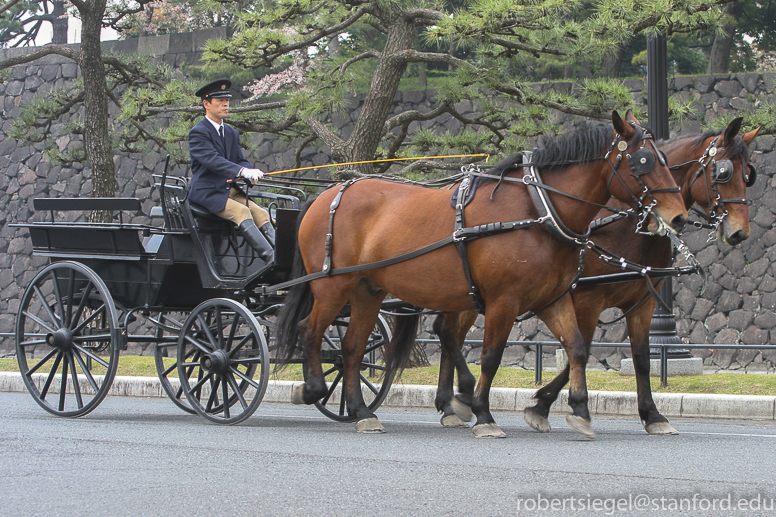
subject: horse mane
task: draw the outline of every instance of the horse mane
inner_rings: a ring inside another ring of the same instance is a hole
[[[694,150],[698,150],[700,147],[704,146],[704,142],[708,139],[724,134],[725,128],[717,130],[708,130],[699,135],[682,136],[657,143],[660,145],[671,143],[685,139],[692,139],[690,145],[694,145]],[[729,151],[729,156],[738,156],[749,157],[749,150],[748,146],[743,140],[743,139],[739,133],[726,147]]]
[[[584,163],[604,158],[612,141],[613,128],[611,124],[582,122],[576,126],[574,130],[555,137],[543,136],[539,141],[539,147],[534,150],[531,162],[538,168],[544,170],[551,170],[566,167],[571,164]],[[522,163],[521,152],[503,160],[492,168],[489,174],[499,176],[505,171],[514,169],[514,163]],[[643,136],[640,126],[636,125],[636,133],[630,141],[641,140]]]

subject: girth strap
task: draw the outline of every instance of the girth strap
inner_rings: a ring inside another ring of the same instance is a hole
[[[480,294],[473,280],[469,264],[465,238],[460,237],[459,232],[465,229],[464,210],[464,202],[468,194],[473,177],[472,175],[467,175],[464,179],[459,187],[455,209],[456,210],[455,227],[453,237],[457,250],[462,261],[463,268],[467,282],[469,286],[469,295],[475,308],[480,314],[484,314],[485,310],[485,303]]]

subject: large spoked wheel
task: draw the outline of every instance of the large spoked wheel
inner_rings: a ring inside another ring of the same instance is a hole
[[[154,348],[154,355],[157,374],[163,389],[170,399],[177,407],[190,414],[197,413],[191,406],[185,396],[178,377],[177,358],[178,337],[183,327],[183,318],[176,314],[161,312],[155,319],[151,319],[155,326],[155,335],[157,342]],[[190,374],[195,370],[192,366],[186,370]]]
[[[105,284],[93,270],[77,262],[58,262],[48,266],[35,276],[23,296],[16,322],[16,346],[17,360],[24,383],[36,402],[47,411],[58,416],[75,417],[86,415],[97,407],[108,393],[117,369],[121,340],[116,306]]]
[[[257,408],[261,402],[269,381],[270,363],[267,345],[263,331],[253,314],[243,305],[230,299],[220,298],[206,301],[193,310],[185,321],[178,340],[177,366],[181,387],[188,402],[195,411],[210,421],[221,424],[236,424],[248,418]]]
[[[347,412],[346,402],[342,386],[344,365],[341,349],[341,342],[347,329],[349,318],[337,318],[324,335],[321,356],[325,380],[329,388],[327,395],[315,403],[320,412],[333,420],[344,422],[356,421]],[[359,374],[364,400],[370,411],[377,410],[388,394],[395,372],[388,370],[383,359],[384,346],[390,341],[391,335],[386,321],[381,314],[370,336]],[[308,368],[306,362],[303,367],[303,373],[306,381],[308,375]]]

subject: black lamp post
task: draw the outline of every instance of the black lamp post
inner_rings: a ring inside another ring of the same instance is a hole
[[[667,48],[665,36],[648,37],[647,46],[647,88],[648,116],[649,126],[653,132],[656,139],[665,139],[669,138],[668,109],[667,63]],[[659,291],[660,296],[671,311],[666,311],[658,302],[654,312],[650,330],[650,343],[658,345],[682,344],[681,339],[677,336],[675,317],[672,311],[673,307],[673,288],[672,277],[667,277]],[[688,350],[668,349],[669,358],[688,358],[693,357]],[[659,357],[660,348],[650,348],[651,357]]]

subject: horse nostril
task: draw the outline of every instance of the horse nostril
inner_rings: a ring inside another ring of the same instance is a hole
[[[678,215],[672,220],[671,225],[674,230],[678,232],[684,229],[685,226],[687,221],[685,216],[683,215]]]
[[[744,239],[743,232],[742,230],[738,230],[731,235],[727,237],[726,236],[726,240],[729,245],[734,246],[741,243]]]

